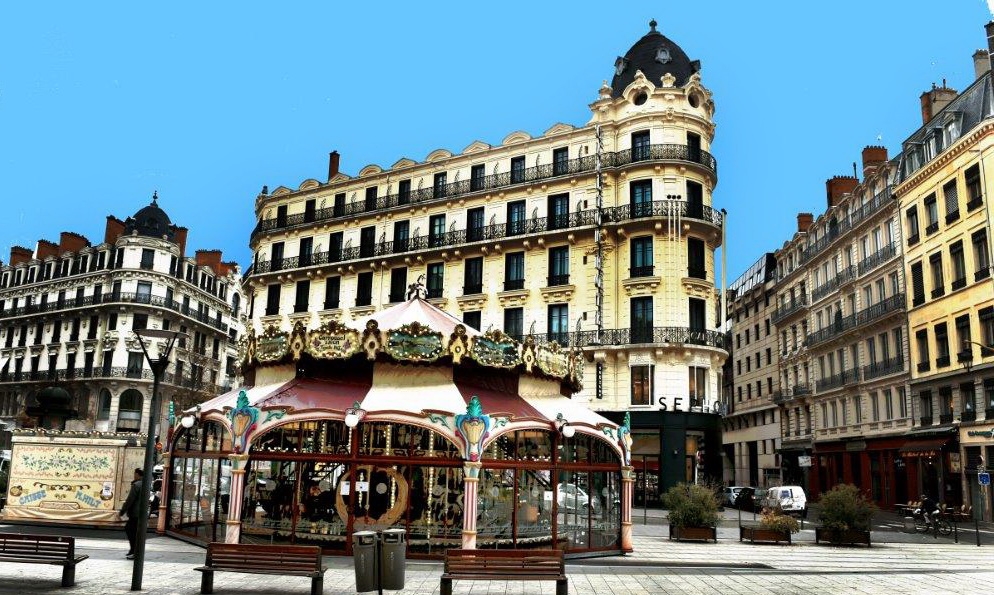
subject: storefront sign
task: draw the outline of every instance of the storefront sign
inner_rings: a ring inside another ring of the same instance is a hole
[[[798,456],[798,463],[799,467],[811,467],[812,463],[811,456],[800,455],[802,456]]]
[[[987,439],[994,437],[994,428],[986,430],[968,430],[966,434],[970,437],[989,438]]]
[[[865,451],[867,446],[865,441],[860,440],[856,441],[846,442],[846,451],[852,452]]]
[[[310,355],[319,359],[345,359],[359,351],[361,343],[358,332],[343,326],[336,322],[332,322],[312,331],[308,335],[307,350]]]

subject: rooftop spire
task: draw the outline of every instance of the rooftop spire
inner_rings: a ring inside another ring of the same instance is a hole
[[[657,21],[655,19],[651,19],[649,23],[650,28],[650,32],[656,32]]]
[[[152,206],[158,206],[157,203],[157,190],[153,192],[152,202]]]

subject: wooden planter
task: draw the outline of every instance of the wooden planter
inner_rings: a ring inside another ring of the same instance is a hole
[[[759,542],[768,543],[779,543],[784,542],[788,544],[792,544],[790,531],[783,531],[758,527],[740,526],[740,541],[748,540],[753,543]]]
[[[820,528],[816,528],[816,543],[827,543],[833,545],[871,545],[870,532],[866,531],[852,529],[843,531]]]
[[[669,527],[669,539],[675,539],[683,541],[712,541],[717,542],[716,527],[678,527],[671,525]]]

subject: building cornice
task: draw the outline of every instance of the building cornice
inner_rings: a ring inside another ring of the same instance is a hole
[[[962,137],[955,143],[916,171],[907,179],[894,187],[893,192],[896,198],[900,198],[906,193],[911,191],[940,171],[958,157],[964,153],[972,146],[994,133],[994,119],[989,118],[971,130],[969,134]]]

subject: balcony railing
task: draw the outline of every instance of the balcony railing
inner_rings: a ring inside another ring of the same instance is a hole
[[[771,318],[773,323],[775,324],[792,314],[808,306],[807,296],[805,294],[801,294],[795,299],[789,300],[781,306],[776,309]]]
[[[654,269],[654,265],[647,265],[645,266],[635,266],[630,268],[630,278],[636,278],[649,277],[653,275]]]
[[[463,295],[473,295],[482,293],[482,283],[474,283],[470,284],[464,284]]]
[[[460,196],[581,173],[592,172],[596,169],[596,155],[587,155],[564,162],[552,163],[453,182],[436,187],[431,186],[378,197],[374,200],[360,200],[345,204],[259,221],[252,234],[253,241],[259,233],[300,226],[329,219],[353,216],[357,214],[440,199]],[[685,161],[699,164],[716,173],[717,164],[713,156],[707,151],[680,144],[657,144],[645,147],[601,154],[601,163],[603,168],[614,168],[645,161]]]
[[[850,266],[837,272],[832,279],[827,281],[817,288],[812,291],[812,302],[817,301],[833,292],[843,285],[855,279],[856,277],[856,267]]]
[[[820,379],[815,383],[819,392],[835,389],[850,383],[856,383],[859,379],[859,374],[858,369],[842,370],[839,374],[826,378]]]
[[[111,367],[95,366],[91,368],[66,368],[51,370],[12,372],[0,374],[0,382],[6,383],[19,382],[41,382],[62,381],[82,379],[101,379],[105,378],[120,379],[154,380],[150,369],[125,367]],[[162,382],[170,385],[199,390],[218,392],[219,387],[205,380],[178,376],[172,373],[165,373],[162,378]]]
[[[853,211],[849,217],[844,218],[818,239],[808,245],[802,252],[800,259],[801,264],[806,263],[823,251],[837,239],[879,210],[888,202],[891,196],[891,189],[889,185],[869,201]]]
[[[898,356],[879,362],[869,364],[863,367],[863,377],[864,381],[868,381],[880,377],[904,371],[904,363],[902,355]]]
[[[905,309],[906,305],[906,297],[904,293],[899,293],[887,298],[860,311],[857,316],[859,325],[867,324],[888,314]]]
[[[875,253],[867,257],[858,264],[858,275],[861,276],[874,269],[883,263],[892,258],[896,255],[896,247],[893,243],[879,250]]]
[[[659,327],[637,326],[639,327],[616,329],[605,329],[599,338],[597,330],[588,330],[576,332],[556,333],[552,337],[548,334],[537,334],[529,335],[538,343],[546,343],[554,340],[564,346],[581,347],[604,345],[657,344],[682,344],[706,346],[727,350],[726,335],[718,331],[693,329],[686,327]]]
[[[548,278],[548,286],[551,287],[569,285],[569,274],[558,274],[556,275],[550,275]]]
[[[806,345],[810,347],[836,337],[856,327],[857,324],[855,315],[851,315],[835,320],[829,325],[808,335],[806,341]]]
[[[520,279],[505,279],[504,284],[504,291],[520,290],[524,288],[524,278]]]

